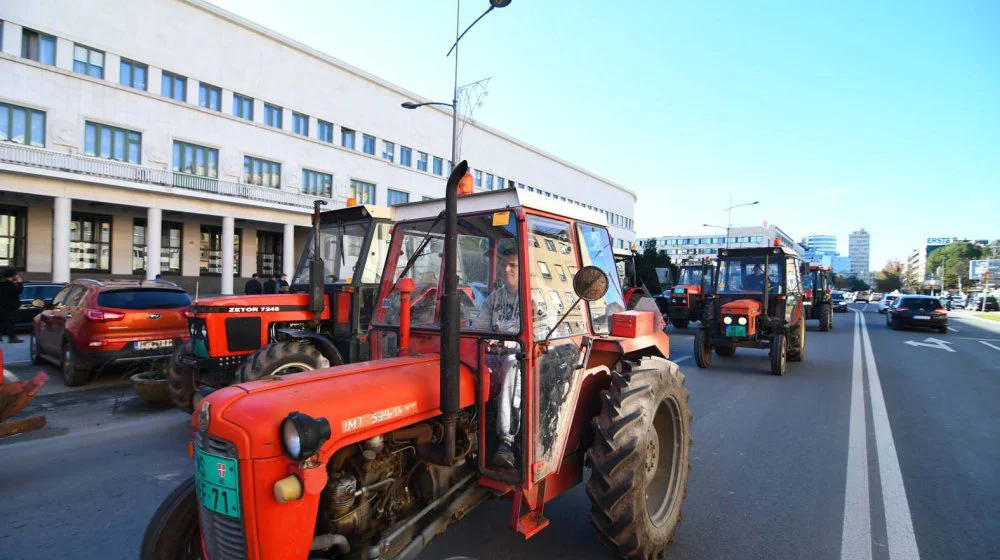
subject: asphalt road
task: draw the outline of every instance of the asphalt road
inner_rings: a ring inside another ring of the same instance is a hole
[[[926,331],[890,331],[873,306],[853,305],[850,313],[835,314],[835,330],[823,334],[810,322],[805,362],[790,365],[785,377],[770,376],[765,351],[739,350],[734,358],[715,358],[712,369],[699,370],[690,358],[693,331],[670,331],[674,356],[686,374],[694,414],[692,468],[682,526],[667,558],[953,559],[1000,558],[1000,370],[1000,330],[975,321],[952,320],[953,331],[943,335]],[[135,558],[144,525],[161,500],[187,472],[188,418],[177,411],[145,408],[120,387],[41,397],[32,406],[50,414],[47,431],[0,443],[0,558],[76,557],[83,558]],[[421,558],[610,558],[598,542],[588,521],[589,502],[581,486],[545,506],[550,526],[527,542],[507,528],[510,504],[500,500],[484,504],[426,549]]]

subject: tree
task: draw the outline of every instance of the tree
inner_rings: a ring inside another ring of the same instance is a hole
[[[900,289],[903,285],[903,281],[902,277],[903,271],[903,264],[899,261],[889,260],[882,270],[875,275],[875,285],[877,290],[884,293],[894,291]]]
[[[966,242],[955,242],[934,250],[927,259],[927,270],[934,275],[942,276],[942,288],[958,287],[960,279],[963,284],[969,284],[970,280],[968,276],[970,261],[984,258],[990,253],[986,247]],[[938,274],[938,269],[942,267],[943,274]]]
[[[647,240],[643,248],[643,251],[635,256],[635,264],[637,276],[653,294],[661,293],[665,286],[661,286],[656,272],[656,268],[669,268],[672,276],[676,280],[679,268],[672,264],[670,257],[656,250],[655,240]]]
[[[839,291],[849,290],[850,286],[849,282],[848,277],[842,274],[833,274],[833,281],[835,288]]]
[[[847,286],[850,291],[870,291],[870,285],[854,275],[847,276]]]

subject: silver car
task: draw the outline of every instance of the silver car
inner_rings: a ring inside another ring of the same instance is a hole
[[[890,295],[886,294],[879,302],[879,307],[878,309],[879,313],[883,314],[887,313],[887,310],[898,297],[894,295]]]

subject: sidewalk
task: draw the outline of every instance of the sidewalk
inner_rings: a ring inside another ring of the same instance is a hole
[[[994,333],[1000,334],[1000,321],[995,321],[982,318],[975,316],[983,312],[959,309],[949,312],[949,318],[955,320],[976,326]],[[1000,316],[1000,312],[987,312],[986,314],[993,316]]]

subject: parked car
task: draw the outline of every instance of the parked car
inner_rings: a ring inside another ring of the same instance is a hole
[[[49,361],[59,365],[67,385],[76,386],[88,383],[93,373],[113,364],[136,364],[169,359],[175,345],[189,338],[186,313],[191,301],[187,293],[170,283],[158,282],[76,280],[64,286],[34,319],[30,348],[33,363],[38,364]]]
[[[948,332],[947,324],[948,320],[948,314],[938,297],[918,295],[902,295],[895,304],[889,308],[887,315],[887,325],[896,330],[908,327],[921,327],[934,329],[943,334]]]
[[[836,291],[832,293],[833,312],[847,312],[848,308],[848,302],[844,293],[842,292]]]
[[[1000,311],[1000,306],[996,297],[992,295],[986,297],[985,310],[983,306],[983,296],[979,295],[968,306],[971,310],[978,311]]]
[[[892,303],[894,301],[898,298],[898,296],[887,294],[879,302],[879,306],[878,310],[880,314],[885,314]]]
[[[50,303],[54,297],[65,285],[64,283],[51,283],[27,282],[23,284],[23,288],[20,298],[20,306],[15,319],[15,325],[17,329],[31,329],[33,318],[41,312],[46,304]],[[42,305],[36,305],[40,301]]]

